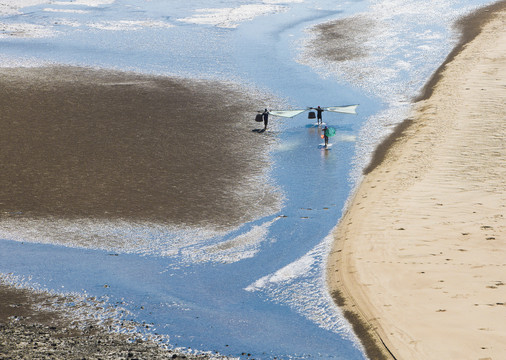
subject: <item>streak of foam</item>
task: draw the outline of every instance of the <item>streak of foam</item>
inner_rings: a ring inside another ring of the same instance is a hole
[[[297,3],[302,3],[305,1],[303,0],[264,0],[263,3],[266,4],[280,4]]]
[[[21,10],[24,8],[47,4],[53,6],[77,6],[98,7],[104,5],[112,4],[117,0],[86,0],[64,1],[38,0],[3,0],[0,4],[0,15],[11,15],[22,14]]]
[[[174,27],[174,25],[161,21],[145,21],[123,20],[117,21],[106,21],[88,24],[89,27],[98,29],[102,30],[115,31],[133,31],[140,30],[144,28],[169,28]]]
[[[232,263],[248,258],[252,258],[258,253],[261,243],[267,240],[268,231],[270,226],[279,218],[274,219],[257,226],[253,226],[251,230],[232,239],[201,247],[197,246],[192,246],[184,249],[181,253],[184,261],[193,263],[202,262],[209,262]]]
[[[189,246],[208,242],[212,238],[223,236],[225,232],[207,228],[200,228],[180,227],[148,222],[137,222],[122,220],[110,220],[76,219],[70,220],[49,218],[45,219],[13,218],[2,219],[2,226],[0,230],[0,238],[9,239],[16,241],[59,245],[80,248],[96,249],[124,253],[135,253],[149,255],[172,256],[178,255],[181,249]]]
[[[58,1],[52,2],[51,0],[51,4],[55,5],[59,5],[66,6],[64,5],[77,6],[81,6],[98,7],[104,5],[108,5],[112,4],[117,0],[73,0],[69,2],[63,1]]]
[[[47,4],[51,1],[47,0],[3,0],[0,4],[0,15],[13,15],[20,14],[20,9],[31,6]]]
[[[362,177],[362,171],[368,164],[375,149],[380,142],[392,132],[400,121],[408,117],[411,104],[407,102],[403,103],[399,102],[391,105],[390,107],[377,113],[370,117],[365,125],[361,129],[358,136],[359,141],[352,162],[352,169],[350,173],[350,177],[354,184],[358,184]]]
[[[55,219],[3,219],[0,231],[0,238],[10,239],[15,241],[59,245],[78,248],[96,249],[121,253],[131,253],[170,257],[177,257],[178,262],[187,263],[215,262],[224,263],[231,263],[253,257],[258,253],[261,243],[267,240],[268,229],[278,218],[259,225],[254,226],[248,231],[228,240],[224,240],[226,232],[203,228],[179,227],[147,222],[137,222],[122,220],[104,220],[82,219],[69,220]]]
[[[275,149],[277,151],[281,152],[288,151],[292,151],[294,150],[300,145],[301,141],[299,140],[283,140],[285,141],[280,141],[276,144]]]
[[[49,8],[45,8],[42,10],[46,12],[65,13],[86,14],[90,12],[88,10],[70,9],[65,9]]]
[[[357,138],[355,135],[347,134],[336,134],[333,138],[337,141],[344,142],[355,142]]]
[[[178,21],[195,24],[206,25],[211,25],[223,28],[236,28],[242,22],[251,20],[259,16],[271,13],[276,13],[286,11],[286,7],[278,5],[273,5],[271,1],[267,4],[251,4],[241,5],[235,8],[207,8],[195,10],[195,14],[191,17],[181,18]]]
[[[116,0],[84,0],[67,2],[63,1],[54,2],[39,0],[27,0],[23,1],[8,2],[0,4],[0,15],[23,14],[23,9],[27,7],[49,4],[50,6],[41,9],[44,13],[49,13],[70,15],[74,15],[74,19],[62,18],[58,18],[50,19],[45,25],[39,24],[17,23],[13,24],[5,23],[0,23],[0,38],[5,37],[14,37],[43,38],[60,35],[60,31],[55,30],[56,27],[67,26],[75,28],[79,27],[110,31],[135,31],[147,28],[170,28],[175,26],[164,21],[150,19],[138,20],[106,20],[98,22],[88,22],[82,18],[87,18],[100,6],[113,4]]]
[[[344,318],[340,310],[335,304],[328,291],[325,275],[326,263],[330,245],[333,240],[333,235],[329,235],[319,244],[309,252],[297,260],[272,274],[263,277],[246,287],[246,291],[264,293],[272,302],[285,304],[298,313],[304,316],[325,330],[334,332],[352,341],[358,348],[362,347],[355,336],[349,324]]]

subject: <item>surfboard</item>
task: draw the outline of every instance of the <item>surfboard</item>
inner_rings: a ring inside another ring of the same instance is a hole
[[[332,144],[330,143],[327,144],[327,147],[325,147],[325,143],[322,143],[318,145],[318,148],[323,149],[330,150],[332,146]]]
[[[356,111],[357,106],[358,108],[358,104],[354,104],[356,105],[338,106],[324,107],[324,110],[333,112],[349,114],[357,114]]]

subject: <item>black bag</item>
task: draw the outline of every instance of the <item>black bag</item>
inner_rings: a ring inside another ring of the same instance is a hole
[[[262,113],[261,115],[260,113],[256,115],[255,120],[257,122],[262,122],[263,120],[263,118]]]
[[[316,115],[314,111],[312,111],[308,113],[308,119],[315,119],[316,117]]]

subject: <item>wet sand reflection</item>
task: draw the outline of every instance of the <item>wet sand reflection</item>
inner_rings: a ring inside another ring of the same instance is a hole
[[[64,67],[27,69],[0,69],[0,165],[0,212],[2,217],[127,219],[185,225],[227,228],[275,210],[279,204],[279,198],[275,188],[267,182],[265,175],[269,165],[266,150],[274,138],[251,132],[255,125],[250,111],[263,106],[263,99],[246,94],[236,87],[215,82],[193,81]]]

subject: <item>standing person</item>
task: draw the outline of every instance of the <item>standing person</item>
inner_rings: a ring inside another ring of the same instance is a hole
[[[319,124],[323,124],[322,118],[322,114],[324,110],[324,109],[319,106],[316,108],[310,108],[316,110],[317,112],[317,123]]]
[[[325,148],[327,148],[328,144],[329,133],[329,129],[326,125],[323,129],[323,133],[325,145]]]
[[[268,122],[268,117],[269,113],[267,109],[266,108],[262,114],[264,123],[264,132],[267,128]]]

